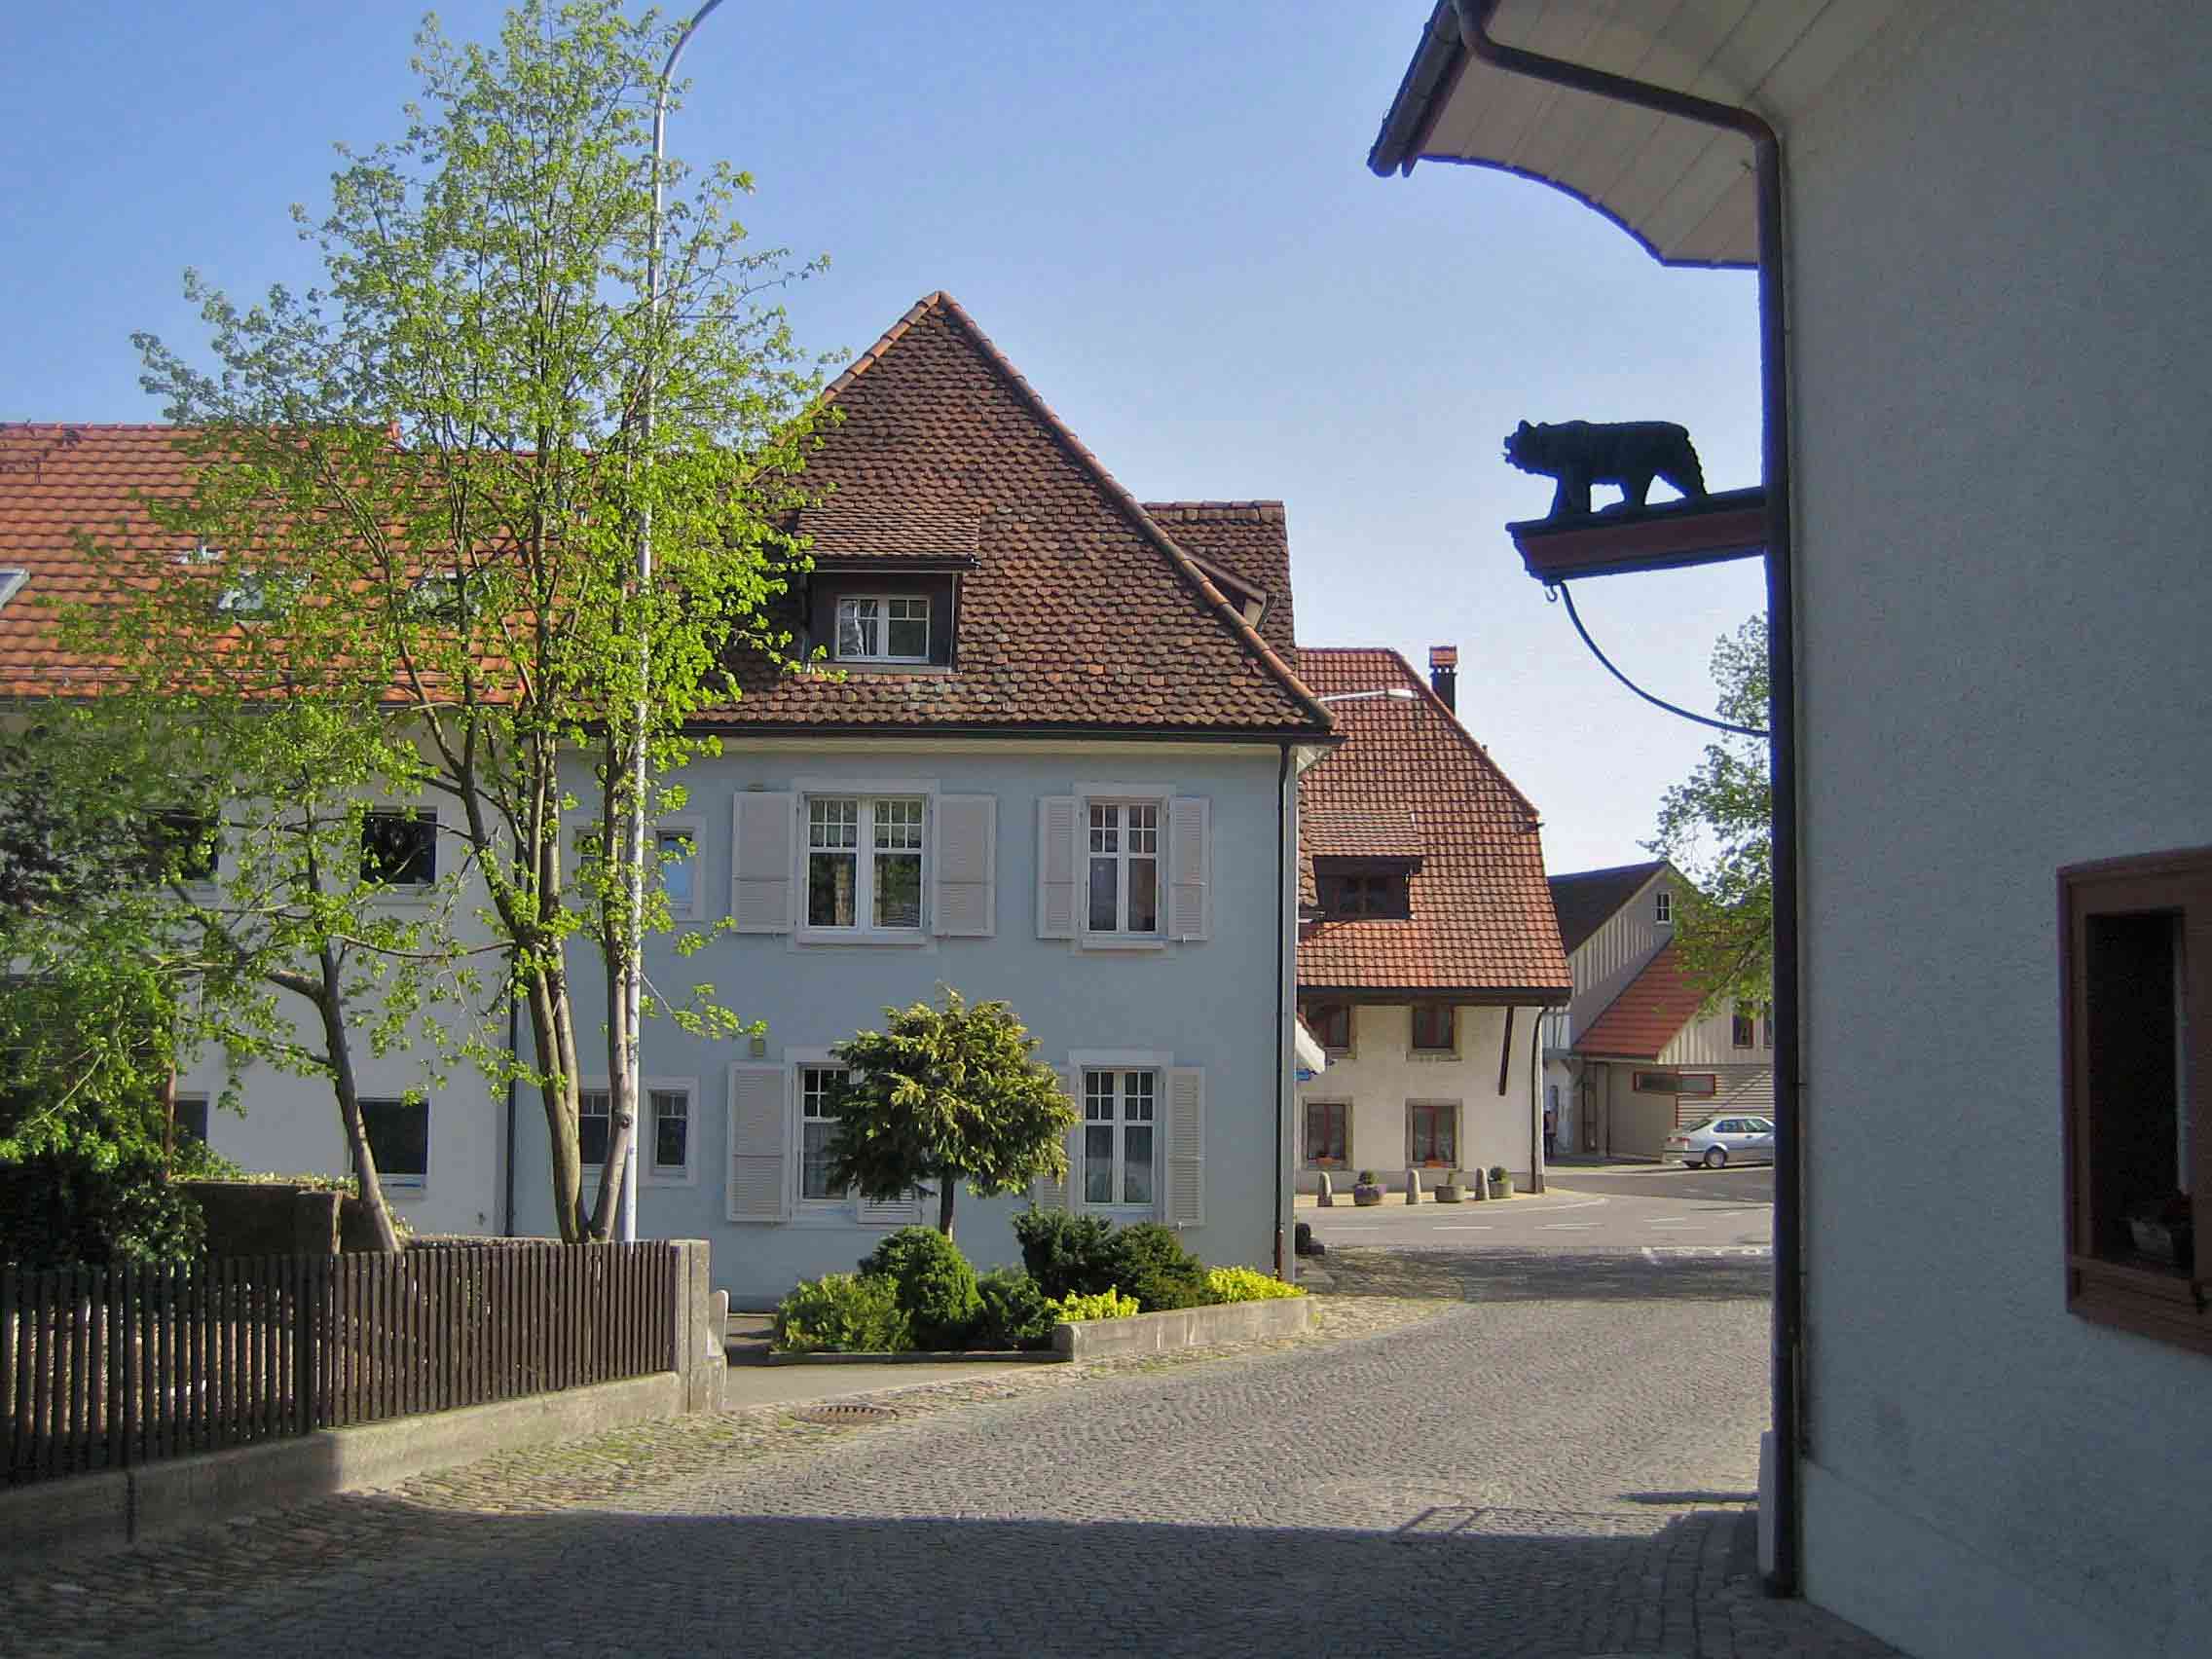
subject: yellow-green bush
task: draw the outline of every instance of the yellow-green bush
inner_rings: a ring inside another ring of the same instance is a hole
[[[1115,1287],[1095,1294],[1073,1294],[1053,1300],[1050,1305],[1056,1319],[1067,1322],[1130,1317],[1139,1312],[1141,1307],[1135,1298],[1124,1295]]]
[[[1207,1274],[1207,1284],[1216,1303],[1234,1303],[1306,1296],[1305,1289],[1250,1268],[1233,1267],[1211,1269]]]

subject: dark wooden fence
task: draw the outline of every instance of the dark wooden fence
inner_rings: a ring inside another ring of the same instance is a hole
[[[237,1258],[182,1267],[0,1272],[0,1484],[20,1484],[421,1413],[482,1404],[671,1369],[681,1249],[666,1242],[585,1245],[503,1242],[409,1250],[406,1254]]]

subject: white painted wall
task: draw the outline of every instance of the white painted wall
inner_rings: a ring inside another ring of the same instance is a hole
[[[1567,1047],[1611,1004],[1673,935],[1673,924],[1656,921],[1656,896],[1664,890],[1673,901],[1678,886],[1671,870],[1661,868],[1572,952],[1569,963],[1574,989],[1567,1014],[1567,1037],[1557,1046]]]
[[[1318,1177],[1304,1145],[1306,1100],[1349,1102],[1347,1168],[1329,1172],[1341,1194],[1360,1169],[1372,1169],[1392,1192],[1406,1187],[1408,1103],[1441,1101],[1458,1103],[1459,1168],[1470,1171],[1502,1163],[1523,1184],[1530,1178],[1531,1106],[1530,1070],[1536,1007],[1515,1009],[1505,1091],[1498,1093],[1498,1057],[1508,1011],[1495,1007],[1460,1006],[1456,1021],[1456,1050],[1449,1055],[1412,1051],[1412,1007],[1404,1004],[1353,1005],[1353,1046],[1348,1055],[1332,1054],[1322,1076],[1299,1086],[1297,1186],[1300,1192],[1317,1191]],[[1424,1170],[1424,1187],[1435,1184]]]
[[[2212,254],[2212,12],[2192,0],[1983,0],[1931,21],[1910,56],[1881,61],[1789,124],[1805,940],[1810,1456],[1804,1473],[1805,1580],[1811,1596],[1916,1654],[2176,1659],[2212,1650],[2212,1358],[2081,1321],[2064,1310],[2055,868],[2065,863],[2212,840],[2212,353],[2206,350]]]

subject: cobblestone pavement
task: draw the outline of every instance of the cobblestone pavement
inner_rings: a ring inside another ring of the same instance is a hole
[[[768,1408],[641,1429],[498,1459],[383,1493],[340,1498],[0,1587],[0,1652],[405,1654],[409,1655],[821,1654],[1498,1654],[1539,1659],[1624,1652],[1719,1656],[1880,1655],[1890,1650],[1803,1605],[1764,1601],[1751,1584],[1750,1515],[1765,1309],[1755,1299],[1467,1303],[1359,1295],[1325,1298],[1322,1336],[1194,1356],[1010,1370],[1005,1377],[871,1395],[886,1414],[856,1427],[823,1427]],[[1342,1278],[1361,1275],[1350,1252],[1330,1259]]]

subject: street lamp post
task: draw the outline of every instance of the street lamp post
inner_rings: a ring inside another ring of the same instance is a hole
[[[629,856],[625,878],[627,977],[624,1000],[624,1084],[632,1117],[622,1174],[619,1235],[626,1243],[637,1237],[638,1148],[645,1118],[642,1090],[643,964],[647,769],[645,735],[649,687],[650,634],[640,639],[640,678],[630,756],[631,785],[627,830]],[[698,27],[723,1],[706,0],[678,35],[660,71],[653,116],[651,199],[647,257],[647,329],[640,405],[639,445],[649,462],[652,439],[661,304],[661,243],[665,133],[669,89],[677,62]],[[649,489],[641,513],[636,576],[641,603],[650,591],[652,580],[652,506]]]

